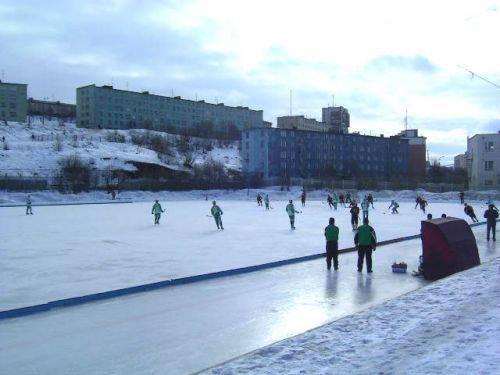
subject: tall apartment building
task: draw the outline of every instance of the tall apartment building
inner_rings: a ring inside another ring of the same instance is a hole
[[[250,129],[242,131],[242,147],[243,171],[250,175],[254,175],[266,180],[277,178],[284,180],[297,177],[306,178],[320,177],[325,171],[354,176],[359,175],[385,179],[393,177],[405,178],[408,174],[408,140],[397,137],[386,138],[382,137],[365,136],[357,134],[339,134],[327,132],[307,131],[272,128],[265,129]]]
[[[328,128],[330,132],[345,134],[349,133],[350,120],[350,116],[348,110],[341,106],[337,107],[330,107],[322,108],[322,122],[324,122]]]
[[[239,130],[252,127],[263,127],[263,111],[240,106],[236,107],[227,106],[222,103],[216,104],[207,103],[202,100],[196,101],[183,99],[179,96],[171,97],[156,95],[145,92],[135,92],[115,89],[111,86],[105,86],[99,87],[93,84],[88,86],[77,88],[77,126],[89,128],[108,128],[115,129],[148,128],[161,131],[166,131],[168,127],[174,127],[180,129],[186,129],[204,126],[212,126],[216,129],[222,129],[228,126],[234,126]]]
[[[467,140],[467,168],[470,190],[488,190],[500,188],[500,132],[489,134],[477,134]]]
[[[76,118],[76,104],[61,103],[60,101],[52,101],[40,100],[29,98],[28,101],[28,113],[31,115],[36,115],[51,116],[65,118]]]
[[[413,179],[421,181],[425,178],[426,170],[426,137],[420,136],[418,134],[418,129],[408,129],[401,132],[396,136],[403,139],[407,139],[409,144],[409,163],[408,176]]]
[[[0,121],[8,121],[25,122],[27,114],[27,84],[13,83],[7,83],[0,81]]]
[[[285,116],[277,117],[277,127],[283,129],[304,130],[325,132],[329,130],[328,129],[325,123],[312,119],[307,118],[301,115],[302,116]]]

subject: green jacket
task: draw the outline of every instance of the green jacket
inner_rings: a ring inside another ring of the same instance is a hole
[[[291,203],[289,203],[286,207],[286,211],[289,216],[291,217],[295,215],[295,213],[299,213],[299,212],[295,210],[294,205]]]
[[[359,227],[355,236],[355,244],[359,246],[370,246],[370,245],[374,247],[376,246],[377,239],[376,238],[376,234],[374,230],[370,225],[364,224],[363,225]]]
[[[152,208],[152,214],[162,214],[160,213],[164,212],[160,204],[159,203],[155,203]]]
[[[368,211],[369,209],[369,204],[368,200],[364,200],[361,204],[361,207],[363,211]]]
[[[214,205],[213,207],[212,205],[211,212],[212,216],[219,216],[223,214],[223,213],[219,206],[218,205]]]
[[[325,229],[325,235],[326,241],[338,241],[339,233],[339,228],[333,224],[329,224]]]

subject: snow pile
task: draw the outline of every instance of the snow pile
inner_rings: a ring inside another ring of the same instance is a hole
[[[367,311],[339,320],[290,339],[277,343],[205,372],[207,374],[234,374],[247,373],[270,374],[365,374],[369,373],[454,374],[497,374],[500,361],[500,349],[499,345],[500,323],[498,316],[500,309],[500,258],[491,262],[432,284],[407,295],[388,302]]]
[[[145,147],[134,144],[131,139],[133,135],[143,135],[147,133],[168,138],[174,144],[180,136],[140,129],[134,130],[120,130],[116,132],[123,142],[111,142],[114,131],[107,129],[102,130],[78,128],[75,123],[60,123],[56,121],[42,121],[36,117],[30,124],[10,122],[6,125],[0,125],[0,139],[5,136],[5,142],[0,142],[0,168],[2,175],[15,176],[34,176],[49,177],[55,175],[58,169],[58,162],[63,157],[76,154],[81,158],[90,162],[93,168],[100,170],[113,170],[136,171],[133,162],[156,164],[168,168],[178,170],[188,170],[183,165],[186,157],[173,145],[172,150],[172,155],[167,158],[160,158],[157,152]],[[210,159],[221,162],[229,169],[241,170],[241,162],[238,147],[238,142],[226,142],[228,147],[216,147],[220,142],[190,137],[191,143],[209,143],[213,146],[212,150],[203,152],[199,149],[194,151],[191,156],[193,165],[200,164]]]

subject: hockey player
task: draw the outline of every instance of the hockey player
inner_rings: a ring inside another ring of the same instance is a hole
[[[286,211],[289,217],[291,227],[292,231],[296,229],[294,225],[295,219],[295,213],[301,213],[298,211],[296,211],[292,200],[290,200],[288,205],[286,207]]]
[[[363,221],[366,217],[367,220],[369,213],[369,203],[367,197],[364,198],[361,204],[361,205],[363,216]]]
[[[424,198],[420,198],[420,209],[424,212],[422,213],[426,213],[426,208],[428,204],[426,200]]]
[[[305,207],[306,203],[306,193],[304,188],[301,195],[301,199],[302,207]]]
[[[369,203],[372,207],[373,209],[374,207],[374,199],[372,194],[370,192],[367,197]]]
[[[339,201],[339,199],[336,193],[334,191],[333,196],[333,204],[334,210],[337,210],[338,205]]]
[[[388,209],[388,210],[392,208],[391,214],[392,212],[392,214],[396,214],[400,213],[398,211],[399,205],[395,200],[391,200],[391,203]]]
[[[158,200],[155,200],[155,202],[152,208],[152,213],[154,216],[154,225],[159,225],[160,223],[161,213],[165,212],[164,211],[161,206]]]
[[[415,208],[416,210],[417,208],[421,203],[422,198],[419,196],[417,196],[415,200],[416,203]]]
[[[477,222],[479,221],[476,216],[474,210],[472,206],[466,203],[464,205],[464,213],[469,216],[472,220],[473,222]]]
[[[345,207],[345,201],[344,194],[341,192],[339,195],[339,201],[341,205]]]
[[[496,241],[496,220],[498,219],[499,215],[497,208],[496,210],[494,204],[490,204],[488,210],[485,211],[484,216],[487,220],[487,241],[489,241],[490,237],[490,230],[492,233],[492,237],[493,241]]]
[[[26,199],[26,215],[33,215],[32,208],[32,204],[31,197],[29,194]]]
[[[270,208],[270,202],[268,194],[266,194],[264,198],[264,201],[266,210],[269,210]]]
[[[259,194],[261,193],[257,194],[257,198],[256,198],[258,205],[258,206],[262,206],[262,196]]]
[[[460,192],[459,195],[460,200],[461,204],[464,204],[464,199],[465,195],[464,192]]]
[[[216,201],[212,201],[213,205],[211,209],[211,214],[214,218],[216,225],[218,229],[224,230],[221,217],[223,215],[223,211],[221,209],[216,203]]]
[[[332,258],[334,262],[334,270],[338,270],[338,246],[339,228],[335,224],[335,219],[330,217],[329,221],[329,225],[325,229],[324,233],[326,240],[326,255],[327,269],[330,270],[331,268]]]
[[[357,268],[358,272],[362,272],[364,258],[366,257],[367,271],[368,273],[372,273],[372,253],[376,248],[377,239],[376,238],[376,234],[373,228],[369,224],[368,218],[363,220],[363,225],[359,227],[354,239],[354,242],[358,250],[358,257]]]
[[[332,209],[333,205],[333,199],[329,193],[327,197],[327,202],[329,206],[330,209]]]
[[[346,203],[352,204],[352,201],[351,194],[352,193],[348,192],[346,194]]]
[[[353,231],[357,229],[358,227],[359,214],[360,210],[356,203],[354,201],[354,204],[350,210],[351,216],[351,223]]]

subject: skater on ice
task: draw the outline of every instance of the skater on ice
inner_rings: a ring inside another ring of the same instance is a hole
[[[295,219],[295,213],[300,213],[299,211],[295,210],[295,208],[292,200],[290,200],[288,205],[286,207],[286,211],[289,217],[291,229],[294,230],[296,229],[294,225]]]
[[[154,225],[159,225],[160,223],[161,213],[166,212],[162,209],[161,205],[158,200],[155,200],[155,202],[152,208],[152,213],[154,216]]]
[[[327,197],[327,202],[328,204],[330,209],[332,209],[333,205],[333,199],[331,195],[329,193]]]
[[[372,253],[376,248],[377,239],[376,238],[376,234],[373,228],[369,224],[368,218],[363,220],[363,225],[359,227],[355,236],[354,242],[358,250],[358,257],[357,268],[358,272],[362,272],[364,259],[366,257],[367,272],[372,274]]]
[[[395,200],[391,200],[391,203],[389,207],[388,206],[388,210],[392,208],[391,214],[392,212],[392,214],[396,214],[400,213],[398,211],[399,205]]]
[[[211,214],[213,217],[215,221],[217,228],[221,230],[225,230],[224,229],[221,217],[223,215],[223,211],[221,209],[216,203],[216,201],[213,201],[212,203],[213,205],[211,209]]]
[[[32,204],[31,197],[29,194],[26,199],[26,215],[33,215],[32,208]]]
[[[479,222],[479,221],[476,216],[474,210],[472,206],[466,203],[464,205],[464,213],[471,218],[473,222]]]
[[[261,193],[257,194],[257,198],[256,198],[258,206],[262,206],[263,205],[262,202],[262,196],[259,194]]]
[[[367,199],[372,208],[374,208],[374,198],[372,194],[370,192],[367,197]]]
[[[464,200],[465,196],[464,192],[460,192],[459,195],[459,197],[461,204],[464,204]]]
[[[266,192],[265,198],[264,196],[264,201],[266,210],[269,210],[270,208],[270,202],[268,194]]]
[[[301,195],[301,199],[302,207],[305,207],[306,203],[306,193],[304,188]]]
[[[345,207],[345,201],[344,194],[341,192],[339,195],[339,201],[342,206]]]
[[[369,214],[369,206],[368,198],[366,197],[362,200],[361,207],[363,215],[363,220],[368,218]]]
[[[349,203],[351,205],[353,201],[352,202],[351,194],[352,193],[348,192],[346,194],[346,203]]]
[[[492,232],[492,240],[496,242],[496,220],[498,219],[499,215],[497,208],[496,210],[494,204],[490,204],[488,209],[484,212],[484,217],[487,221],[487,241],[491,240],[490,239],[490,232]]]
[[[332,258],[334,265],[334,270],[338,270],[338,246],[339,228],[335,224],[335,219],[330,217],[329,221],[329,225],[325,229],[324,233],[326,240],[326,255],[327,269],[330,270],[331,268]]]
[[[337,210],[338,205],[339,201],[339,199],[336,193],[334,191],[333,196],[333,204],[334,210]]]
[[[420,206],[422,198],[419,196],[417,196],[415,200],[416,203],[415,208],[416,210],[418,206]]]
[[[426,211],[426,207],[428,206],[428,202],[423,198],[420,198],[420,208],[423,212],[425,215]]]
[[[352,229],[355,230],[358,228],[359,214],[360,210],[356,203],[354,201],[354,203],[350,210],[351,216],[351,221]]]

